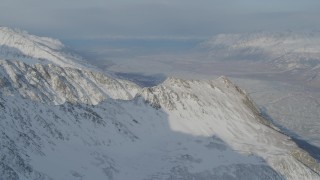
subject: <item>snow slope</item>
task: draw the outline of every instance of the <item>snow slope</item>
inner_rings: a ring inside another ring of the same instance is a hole
[[[27,32],[19,30],[14,30],[7,27],[0,27],[0,59],[10,59],[22,61],[29,64],[34,64],[38,63],[45,64],[55,64],[63,67],[86,68],[93,67],[80,57],[71,52],[58,40],[46,37],[40,37],[28,34]]]
[[[262,118],[244,91],[231,83],[227,78],[222,77],[216,80],[208,81],[188,81],[169,77],[163,84],[150,88],[145,88],[132,100],[117,100],[109,98],[94,106],[79,102],[75,104],[67,102],[60,105],[54,105],[45,101],[35,101],[28,97],[22,98],[23,94],[14,92],[10,95],[1,87],[0,110],[1,119],[0,126],[1,136],[0,140],[1,152],[0,174],[2,179],[180,179],[310,179],[319,179],[319,164],[305,152],[299,148],[286,136],[274,130],[272,124]]]
[[[2,28],[2,41],[4,41],[1,52],[3,57],[0,63],[0,179],[60,179],[98,179],[203,179],[320,179],[320,167],[318,162],[263,117],[245,92],[224,77],[208,81],[184,80],[170,77],[157,86],[142,89],[129,81],[119,80],[85,68],[61,51],[62,45],[56,41]]]
[[[296,84],[294,85],[286,83],[274,81],[252,80],[248,79],[232,78],[232,80],[245,87],[250,95],[263,111],[271,117],[275,123],[286,129],[286,133],[293,137],[306,140],[312,144],[320,148],[320,123],[319,119],[320,115],[320,92],[314,92],[309,89],[300,86]]]

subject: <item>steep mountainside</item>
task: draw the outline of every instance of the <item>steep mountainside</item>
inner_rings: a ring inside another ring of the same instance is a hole
[[[66,102],[66,101],[74,103],[96,104],[104,100],[109,97],[115,99],[121,99],[125,100],[132,99],[141,88],[133,83],[123,80],[114,79],[98,72],[94,72],[86,70],[82,70],[66,67],[64,68],[53,64],[45,65],[36,64],[34,65],[29,65],[19,61],[0,60],[0,85],[4,94],[12,94],[10,95],[20,94],[25,98],[30,98],[30,99],[48,103],[61,104]]]
[[[56,64],[56,59],[49,58],[54,64],[35,64],[21,61],[20,56],[17,56],[17,61],[5,57],[0,62],[0,179],[12,180],[21,179],[67,179],[116,179],[165,179],[169,180],[182,179],[186,180],[199,179],[207,180],[216,179],[320,179],[320,167],[316,160],[261,116],[254,104],[245,92],[224,77],[209,81],[187,80],[169,78],[157,86],[146,88],[141,88],[133,83],[112,78],[103,74],[85,69],[73,68]]]
[[[298,147],[286,136],[274,130],[271,124],[259,116],[258,112],[244,92],[224,77],[213,81],[188,81],[172,78],[167,79],[163,84],[152,88],[145,88],[132,100],[115,100],[110,98],[94,106],[82,103],[75,103],[67,102],[61,105],[56,105],[23,97],[17,93],[10,95],[1,94],[0,108],[1,120],[0,126],[1,132],[1,174],[3,179],[129,179],[210,179],[214,178],[223,179],[293,179],[300,178],[315,179],[319,178],[319,166],[314,159]]]

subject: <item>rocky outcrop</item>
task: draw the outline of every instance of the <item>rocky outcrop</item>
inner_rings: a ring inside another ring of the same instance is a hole
[[[42,102],[60,104],[67,102],[76,103],[96,104],[108,98],[128,100],[133,98],[140,89],[140,87],[128,81],[115,79],[107,76],[102,73],[76,69],[67,67],[60,67],[52,64],[46,65],[37,64],[33,65],[29,65],[25,63],[17,61],[0,60],[0,85],[1,83],[0,91],[4,94],[19,94],[26,98],[28,98]]]

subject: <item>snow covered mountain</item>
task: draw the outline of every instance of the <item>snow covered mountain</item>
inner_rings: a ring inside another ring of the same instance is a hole
[[[210,49],[213,56],[217,55],[224,59],[235,60],[233,59],[262,61],[266,60],[273,63],[278,67],[285,70],[288,70],[320,67],[320,32],[308,33],[296,33],[292,32],[274,33],[260,32],[262,33],[240,34],[220,34],[203,43],[204,46]]]
[[[55,64],[64,67],[68,67],[85,68],[92,67],[88,63],[79,56],[71,52],[58,40],[46,37],[40,37],[28,34],[27,32],[19,30],[14,30],[10,28],[6,27],[0,27],[0,59],[10,59],[22,61],[29,64],[34,64],[38,63],[43,64]]]
[[[14,95],[19,93],[23,97],[42,102],[58,104],[62,104],[66,102],[79,103],[96,104],[108,98],[128,100],[133,98],[140,90],[141,88],[137,85],[128,81],[111,78],[101,73],[89,71],[84,69],[82,70],[66,67],[61,67],[53,64],[45,65],[37,64],[33,65],[29,65],[19,61],[0,60],[0,82],[2,93]]]
[[[153,87],[142,88],[128,81],[115,79],[104,74],[76,67],[62,66],[55,63],[56,59],[47,59],[54,64],[33,64],[20,59],[14,60],[10,57],[0,60],[0,179],[100,179],[204,179],[320,179],[320,164],[305,151],[299,147],[287,136],[283,134],[268,121],[264,119],[246,92],[235,85],[224,76],[214,80],[184,80],[176,78],[168,78],[162,83]]]
[[[310,82],[311,85],[315,85],[320,83],[320,32],[305,33],[289,32],[275,33],[266,32],[243,34],[221,34],[214,37],[203,43],[202,46],[208,49],[212,58],[216,60],[247,60],[257,62],[268,63],[282,71],[288,72],[290,74],[298,75],[298,79]]]

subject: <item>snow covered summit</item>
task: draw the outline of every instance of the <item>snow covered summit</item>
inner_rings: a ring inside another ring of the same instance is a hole
[[[18,30],[14,30],[7,27],[0,27],[0,59],[4,59],[17,60],[22,61],[29,64],[34,64],[38,63],[43,64],[54,64],[65,67],[83,68],[89,66],[81,57],[74,54],[67,50],[67,48],[58,40],[46,37],[40,37],[28,34],[27,32]]]

